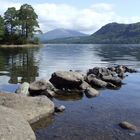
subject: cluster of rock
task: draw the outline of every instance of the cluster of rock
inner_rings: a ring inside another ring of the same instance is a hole
[[[51,114],[55,111],[60,112],[65,110],[65,106],[55,107],[53,102],[50,100],[54,97],[59,94],[67,95],[68,94],[70,95],[74,93],[84,93],[88,97],[94,97],[99,95],[98,88],[119,88],[122,84],[122,80],[125,76],[125,72],[136,72],[136,71],[125,66],[115,66],[107,68],[101,67],[96,67],[92,69],[89,69],[87,73],[83,74],[79,72],[69,71],[58,71],[53,73],[50,80],[44,79],[32,82],[31,84],[25,82],[19,86],[15,93],[0,93],[0,130],[0,139],[10,139],[19,140],[17,139],[23,140],[27,139],[34,140],[36,139],[34,134],[29,124],[31,124],[37,121],[42,118],[47,116]],[[39,96],[37,97],[28,97],[30,96]]]
[[[84,94],[88,97],[94,97],[99,95],[99,91],[96,89],[103,88],[111,88],[115,89],[120,87],[122,84],[122,80],[125,76],[125,73],[128,72],[136,72],[136,70],[129,68],[125,66],[122,66],[118,65],[120,66],[115,66],[107,68],[103,67],[96,67],[92,69],[89,69],[87,73],[85,74],[79,73],[81,72],[69,71],[58,71],[54,72],[49,80],[44,79],[36,81],[32,82],[34,83],[27,84],[29,83],[24,83],[17,91],[17,93],[23,93],[32,96],[45,95],[50,98],[51,97],[55,97],[55,95],[60,94],[67,95],[65,94],[80,93],[86,93]]]

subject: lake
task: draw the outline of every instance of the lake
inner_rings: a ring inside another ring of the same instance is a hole
[[[140,133],[121,129],[117,124],[123,121],[128,121],[140,127],[140,74],[139,72],[130,74],[123,80],[123,84],[121,88],[117,90],[101,89],[99,97],[89,99],[82,95],[73,96],[69,97],[61,97],[53,100],[56,105],[66,105],[66,111],[43,120],[32,126],[34,130],[38,140],[106,140],[140,140]],[[37,79],[44,78],[50,79],[52,73],[58,70],[79,70],[85,72],[90,68],[97,66],[110,66],[116,64],[122,65],[121,64],[129,66],[136,69],[140,71],[140,45],[105,45],[81,44],[57,45],[54,44],[50,45],[44,45],[44,47],[24,48],[0,48],[0,90],[14,92],[20,82],[31,82]]]

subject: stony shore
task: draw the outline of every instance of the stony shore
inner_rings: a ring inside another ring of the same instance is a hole
[[[97,67],[90,69],[85,73],[69,70],[71,71],[57,71],[53,73],[50,79],[43,79],[29,83],[25,82],[19,86],[15,93],[0,93],[0,112],[1,110],[0,122],[2,122],[0,126],[0,139],[10,140],[11,137],[14,140],[23,140],[27,139],[36,140],[35,136],[29,124],[36,122],[44,117],[46,117],[54,113],[54,111],[59,112],[66,110],[64,106],[56,107],[52,101],[52,97],[53,98],[58,95],[64,95],[80,94],[78,93],[84,94],[89,98],[95,97],[100,95],[99,90],[100,88],[104,89],[106,88],[117,89],[123,86],[123,80],[127,75],[129,73],[138,72],[134,69],[128,68],[127,66],[123,66],[117,65],[119,66],[113,66],[108,68],[102,67]]]

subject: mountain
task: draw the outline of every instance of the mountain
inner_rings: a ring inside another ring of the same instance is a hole
[[[51,40],[49,43],[54,43],[52,42],[59,43],[84,43],[101,44],[139,44],[140,42],[140,22],[132,24],[126,24],[110,23],[102,27],[96,32],[89,36],[74,38],[76,37],[71,38],[67,38]]]
[[[34,35],[39,38],[41,42],[43,42],[49,40],[61,38],[70,37],[84,36],[88,36],[86,34],[73,30],[68,29],[58,28],[59,29],[55,29],[50,31],[43,34],[40,34]]]

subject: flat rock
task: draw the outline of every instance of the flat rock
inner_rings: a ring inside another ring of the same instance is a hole
[[[28,122],[23,118],[22,114],[19,113],[19,112],[9,108],[2,106],[0,106],[0,140],[36,140],[35,135]]]
[[[75,89],[79,88],[79,87],[82,83],[83,79],[84,81],[84,76],[81,74],[77,72],[69,71],[58,71],[54,73],[53,73],[51,77],[50,81],[56,88],[61,89],[65,88],[68,89]]]
[[[35,122],[39,119],[50,115],[50,114],[54,112],[54,104],[50,99],[45,96],[41,97],[31,97],[23,96],[12,93],[0,93],[0,105],[14,109],[20,112],[27,121],[31,123]]]

